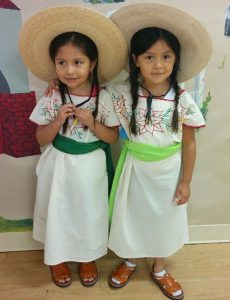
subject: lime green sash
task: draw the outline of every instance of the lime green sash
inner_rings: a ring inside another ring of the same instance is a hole
[[[112,184],[114,173],[114,169],[113,165],[111,152],[110,145],[100,140],[92,142],[86,143],[82,143],[61,135],[59,134],[58,133],[52,143],[55,148],[62,152],[70,154],[85,154],[96,150],[100,148],[100,149],[104,150],[106,157],[106,164],[108,176],[108,182],[109,192],[110,192]]]
[[[129,140],[126,140],[123,146],[116,169],[113,182],[109,200],[109,219],[111,223],[114,204],[114,201],[121,174],[123,169],[125,160],[128,153],[140,160],[148,162],[151,161],[157,161],[165,159],[171,156],[177,152],[181,149],[181,143],[176,143],[169,146],[162,147],[146,144],[133,142]]]

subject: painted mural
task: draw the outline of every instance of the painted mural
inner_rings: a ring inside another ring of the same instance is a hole
[[[20,58],[17,45],[18,33],[22,23],[21,18],[21,11],[13,2],[5,0],[0,2],[0,39],[5,42],[1,44],[0,57],[5,58],[0,61],[0,160],[3,154],[9,156],[20,159],[28,156],[40,154],[40,148],[35,139],[35,134],[36,126],[32,123],[28,119],[31,112],[36,104],[35,92],[30,92],[27,71]],[[32,218],[28,218],[10,219],[3,215],[2,203],[6,201],[3,195],[0,195],[0,233],[5,232],[15,232],[32,230]],[[8,172],[13,172],[14,166],[9,166]],[[20,201],[20,194],[17,194],[18,201]],[[4,172],[1,167],[0,172]]]

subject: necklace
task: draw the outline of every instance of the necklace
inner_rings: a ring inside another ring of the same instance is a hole
[[[94,85],[93,83],[92,85],[90,95],[87,99],[80,103],[74,106],[79,107],[88,102],[91,98],[93,93]],[[66,87],[67,94],[69,99],[72,104],[73,104],[73,102],[69,93],[68,89]]]
[[[91,98],[93,93],[94,85],[94,81],[92,84],[90,95],[87,99],[80,103],[74,106],[76,106],[76,108],[81,106],[88,102]],[[70,95],[68,90],[66,86],[66,91],[69,99],[72,104],[73,104],[73,102]],[[76,117],[74,117],[74,123],[73,121],[74,126],[77,125],[78,121]]]
[[[158,96],[153,95],[150,91],[141,85],[141,88],[145,90],[148,94],[147,99],[146,97],[147,105],[147,112],[145,117],[146,117],[147,124],[149,124],[151,117],[152,101],[155,98],[159,98],[163,97],[168,93],[171,88],[171,85],[170,87],[166,93]]]

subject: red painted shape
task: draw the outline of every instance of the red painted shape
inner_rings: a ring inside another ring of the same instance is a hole
[[[0,153],[4,153],[14,157],[23,157],[27,156],[40,154],[40,147],[36,140],[35,136],[36,124],[29,121],[29,117],[32,111],[36,104],[35,92],[26,93],[8,94],[0,93]]]
[[[12,1],[6,0],[0,0],[0,8],[8,9],[19,10],[20,10]]]

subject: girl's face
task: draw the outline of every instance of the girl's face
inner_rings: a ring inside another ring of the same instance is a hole
[[[173,70],[174,63],[176,58],[174,53],[170,47],[166,43],[164,40],[159,40],[154,44],[144,53],[138,56],[133,58],[136,64],[140,69],[141,74],[143,78],[143,82],[150,88],[156,86],[160,86],[164,87],[169,86],[169,78]]]
[[[89,91],[89,76],[93,69],[96,63],[96,61],[91,62],[89,58],[83,53],[81,49],[71,43],[69,43],[59,48],[55,57],[55,66],[57,75],[60,81],[67,85],[69,92],[74,93],[83,93],[87,94]]]

